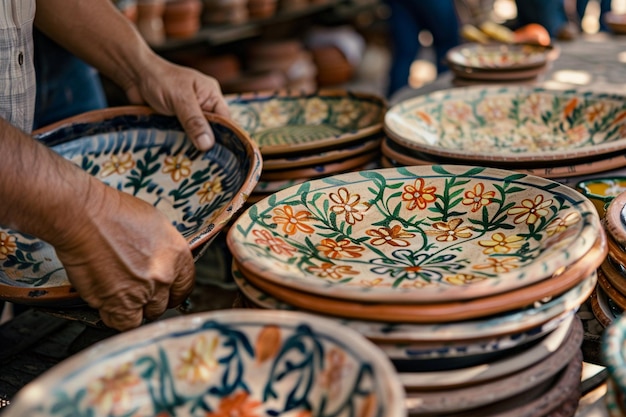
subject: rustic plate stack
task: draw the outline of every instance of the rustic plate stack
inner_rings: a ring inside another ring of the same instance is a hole
[[[441,91],[400,102],[390,108],[385,117],[385,130],[389,139],[382,144],[383,166],[426,165],[436,163],[477,165],[507,169],[552,179],[579,177],[624,167],[626,163],[626,97],[622,96],[578,91],[558,91],[527,87],[480,87],[476,86]]]
[[[549,46],[514,44],[484,44],[470,43],[460,45],[451,49],[446,56],[447,64],[455,76],[454,83],[458,85],[470,85],[475,84],[528,82],[536,79],[538,75],[545,71],[554,48]]]
[[[574,313],[593,291],[597,278],[596,271],[607,253],[605,233],[593,204],[578,192],[550,180],[506,170],[467,166],[450,165],[397,168],[354,172],[306,182],[275,193],[253,205],[234,222],[226,238],[232,255],[234,277],[249,305],[260,308],[305,310],[338,320],[375,342],[394,362],[409,397],[409,411],[416,415],[458,414],[484,416],[533,410],[530,415],[543,416],[558,408],[574,412],[578,401],[581,366],[582,325]]]
[[[263,172],[251,198],[254,202],[282,189],[311,179],[359,169],[379,160],[380,144],[383,134],[383,120],[387,102],[379,96],[361,93],[353,93],[343,90],[322,90],[315,93],[288,91],[226,96],[233,120],[249,133],[258,146],[263,157]]]
[[[198,152],[175,117],[159,115],[146,107],[118,107],[85,113],[59,122],[34,132],[35,137],[64,157],[112,187],[135,196],[153,205],[165,214],[187,240],[196,260],[200,257],[237,210],[243,206],[246,199],[256,185],[261,169],[261,157],[255,144],[245,132],[231,121],[214,115],[207,116],[215,134],[216,144],[209,152]],[[28,305],[61,306],[84,304],[68,279],[67,275],[52,246],[36,238],[5,227],[0,227],[0,299]]]
[[[622,192],[608,203],[603,221],[603,225],[606,231],[608,247],[608,255],[598,271],[598,284],[591,300],[592,311],[595,317],[603,326],[607,327],[619,317],[626,308],[626,208],[626,193]]]

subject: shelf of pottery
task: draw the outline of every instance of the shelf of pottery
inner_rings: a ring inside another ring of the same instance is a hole
[[[290,29],[281,36],[264,36],[266,32],[280,23],[296,25],[299,19],[306,19],[337,8],[337,17],[347,19],[346,2],[334,0],[119,0],[117,6],[137,27],[148,43],[158,52],[174,62],[197,69],[216,78],[220,83],[225,94],[265,90],[290,89],[301,91],[314,91],[318,88],[340,85],[352,80],[365,44],[356,31],[348,26],[328,28],[320,27],[308,29],[312,20],[306,20],[305,31],[301,24],[292,38]],[[228,48],[228,52],[219,52],[220,47],[226,45],[231,46],[236,43],[236,47]],[[358,7],[361,3],[351,3]]]

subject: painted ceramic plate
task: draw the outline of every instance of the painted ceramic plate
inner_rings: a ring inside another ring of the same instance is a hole
[[[252,206],[235,221],[227,236],[228,247],[240,266],[260,278],[290,288],[323,296],[365,301],[424,303],[450,302],[507,292],[546,279],[561,272],[589,251],[602,231],[598,215],[591,202],[574,190],[549,180],[503,170],[451,165],[411,167],[355,172],[308,182],[276,193]]]
[[[280,181],[291,178],[302,178],[311,179],[354,170],[378,158],[380,154],[378,150],[375,150],[341,160],[328,162],[328,163],[310,167],[304,167],[281,170],[269,171],[263,171],[260,178],[264,181]]]
[[[444,156],[466,161],[499,161],[512,162],[535,161],[561,161],[614,152],[626,149],[626,97],[614,95],[575,91],[559,91],[527,87],[482,87],[478,86],[445,90],[403,101],[390,108],[385,117],[385,130],[390,138],[404,146],[431,154]]]
[[[548,59],[548,54],[552,48],[535,45],[511,44],[491,44],[487,45],[479,44],[463,44],[449,50],[446,56],[447,62],[454,66],[487,72],[503,72],[533,68],[545,65]]]
[[[493,315],[459,322],[449,321],[434,324],[414,323],[394,323],[378,321],[364,321],[323,315],[328,318],[332,318],[357,331],[369,339],[378,343],[422,343],[427,348],[449,349],[452,345],[474,341],[488,343],[494,343],[490,339],[496,337],[507,337],[520,332],[535,331],[541,326],[547,329],[553,329],[586,300],[596,286],[596,278],[592,277],[583,281],[570,290],[558,296],[537,301],[532,307],[510,311],[500,315]],[[274,310],[296,310],[296,307],[275,298],[259,289],[246,280],[233,262],[233,277],[235,282],[245,296],[259,307]]]
[[[626,316],[622,315],[614,321],[605,331],[603,339],[602,348],[603,358],[608,369],[610,376],[616,384],[620,392],[626,393],[626,337]]]
[[[541,341],[520,352],[495,361],[464,368],[444,371],[422,372],[400,372],[399,377],[403,386],[408,389],[418,390],[447,389],[478,384],[486,381],[504,377],[530,367],[536,364],[555,352],[566,342],[580,344],[582,340],[582,328],[580,328],[579,338],[575,338],[573,322],[576,316],[571,316]],[[580,327],[579,322],[574,325]]]
[[[263,156],[286,155],[311,150],[320,151],[325,148],[335,147],[340,144],[349,144],[382,132],[384,115],[387,109],[386,101],[382,98],[374,95],[336,90],[324,90],[311,94],[291,92],[245,94],[226,97],[233,120],[247,131],[259,147]]]
[[[582,327],[579,320],[574,320],[571,334],[564,343],[544,359],[521,371],[490,381],[471,386],[436,391],[408,392],[407,397],[407,406],[410,415],[429,414],[446,414],[474,408],[490,404],[500,400],[520,395],[538,385],[550,380],[558,374],[569,367],[575,368],[580,375],[582,363],[580,349],[582,338]]]
[[[450,65],[450,69],[456,76],[455,80],[457,81],[460,79],[493,82],[516,81],[533,79],[546,70],[547,66],[545,65],[525,69],[501,71],[486,71],[463,67],[456,65]]]
[[[185,316],[165,320],[107,339],[59,364],[21,390],[3,414],[8,417],[23,416],[122,416],[147,417],[160,416],[285,415],[302,416],[325,415],[366,415],[405,417],[404,393],[393,367],[376,347],[357,333],[330,321],[301,313],[282,312],[230,310]]]
[[[187,240],[197,259],[245,201],[255,185],[261,170],[261,158],[255,145],[243,131],[228,120],[215,116],[208,116],[216,136],[216,145],[206,153],[196,151],[175,118],[154,114],[148,108],[123,107],[88,113],[72,118],[35,132],[36,137],[92,175],[113,187],[133,195],[152,204],[164,213]],[[27,304],[50,304],[80,302],[52,246],[36,238],[5,228],[0,228],[0,298]]]
[[[626,192],[623,192],[614,197],[614,198],[609,204],[606,209],[604,221],[606,229],[615,242],[622,248],[626,247]]]
[[[577,183],[575,188],[593,202],[601,217],[604,217],[607,205],[617,196],[622,193],[626,192],[626,177],[620,176],[616,176],[612,177],[603,177],[585,180]]]

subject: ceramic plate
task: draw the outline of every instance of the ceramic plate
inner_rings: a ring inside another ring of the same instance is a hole
[[[617,244],[623,248],[626,247],[626,192],[617,195],[609,204],[606,209],[604,221],[605,226],[610,236],[614,239]]]
[[[491,44],[487,45],[479,44],[463,44],[449,50],[446,56],[447,62],[454,66],[461,67],[470,70],[475,70],[487,72],[508,72],[512,70],[519,70],[533,68],[545,65],[548,59],[548,54],[552,48],[535,45],[511,44]]]
[[[590,298],[590,303],[593,314],[597,321],[605,328],[611,325],[616,319],[615,315],[612,312],[608,304],[608,296],[600,285],[598,285],[595,290],[592,294]]]
[[[424,166],[355,172],[308,182],[276,193],[254,205],[236,220],[227,237],[228,246],[241,267],[261,278],[283,286],[320,295],[354,300],[421,303],[450,302],[507,292],[557,275],[589,251],[602,231],[597,213],[591,202],[570,188],[545,179],[503,170],[461,166]]]
[[[343,159],[375,150],[380,148],[381,139],[378,136],[377,138],[355,143],[336,149],[314,153],[309,152],[302,155],[296,155],[284,157],[270,158],[263,159],[263,168],[264,172],[277,170],[298,168],[302,167],[319,165],[320,164]]]
[[[531,68],[515,70],[499,71],[489,71],[477,70],[456,65],[450,65],[449,68],[456,76],[456,81],[460,78],[464,80],[472,80],[492,82],[518,81],[536,78],[539,74],[545,71],[547,67],[546,65]]]
[[[580,347],[582,340],[582,327],[579,320],[574,320],[571,334],[563,344],[544,359],[525,369],[492,381],[488,381],[472,386],[428,392],[408,392],[407,397],[407,407],[410,415],[446,414],[470,409],[490,404],[500,400],[520,395],[538,385],[551,379],[569,366],[575,367],[580,373],[581,365]]]
[[[604,360],[611,377],[616,384],[620,392],[626,393],[626,341],[625,337],[626,333],[626,316],[620,316],[605,330],[602,347]]]
[[[560,324],[558,328],[536,344],[520,352],[492,362],[482,364],[454,370],[426,372],[399,372],[399,378],[404,387],[410,390],[424,390],[447,389],[479,384],[485,381],[496,379],[518,372],[539,362],[555,352],[566,342],[580,344],[582,340],[582,327],[579,335],[571,329],[574,320],[579,321],[575,316],[570,316],[567,320]],[[579,322],[575,325],[580,327]]]
[[[381,153],[377,150],[358,155],[343,160],[333,161],[323,164],[311,167],[305,167],[281,170],[269,171],[263,171],[260,178],[264,181],[280,181],[291,178],[301,178],[312,179],[353,170],[378,158]]]
[[[208,152],[198,152],[187,138],[177,120],[172,117],[158,115],[143,107],[124,107],[87,113],[58,123],[37,131],[33,134],[57,152],[107,184],[150,203],[164,213],[187,240],[197,259],[245,201],[255,186],[261,169],[261,159],[257,148],[245,133],[231,122],[218,116],[208,115],[216,137],[216,145]],[[36,238],[5,228],[0,228],[0,298],[26,304],[51,304],[80,302],[52,246]]]
[[[404,393],[391,364],[374,345],[355,332],[330,321],[300,313],[229,310],[178,317],[162,321],[107,339],[59,364],[21,390],[4,413],[4,417],[121,416],[145,417],[162,416],[242,416],[265,415],[269,416],[356,415],[405,417]]]
[[[233,120],[247,131],[260,148],[262,154],[271,156],[291,154],[311,150],[319,151],[325,148],[334,147],[340,144],[348,144],[382,132],[384,115],[387,107],[384,99],[374,95],[336,90],[323,90],[312,94],[307,94],[292,92],[243,94],[226,96]]]
[[[328,318],[332,318],[357,331],[369,339],[378,343],[420,343],[429,348],[435,347],[443,351],[459,343],[475,342],[492,343],[494,337],[505,337],[522,332],[535,332],[538,327],[553,329],[586,300],[596,286],[596,278],[585,280],[570,290],[558,296],[537,301],[532,307],[510,311],[501,315],[495,315],[459,322],[450,321],[434,324],[392,323],[377,321],[366,321],[347,319],[325,315]],[[249,283],[238,269],[235,262],[232,268],[234,281],[246,297],[259,307],[274,310],[293,310],[297,308],[273,297]]]
[[[607,205],[617,196],[622,193],[626,192],[626,177],[620,176],[616,176],[612,177],[602,177],[580,181],[576,184],[575,188],[593,202],[601,217],[604,217]],[[626,164],[626,157],[624,161]]]
[[[385,115],[385,129],[389,137],[407,147],[428,153],[468,161],[559,161],[615,152],[626,148],[626,98],[622,96],[578,91],[557,91],[527,87],[482,87],[478,86],[446,90],[406,100],[391,107]]]

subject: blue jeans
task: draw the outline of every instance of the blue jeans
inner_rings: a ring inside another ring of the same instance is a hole
[[[600,31],[605,32],[610,31],[604,20],[604,17],[607,12],[611,11],[611,0],[600,0],[600,20],[599,18]],[[579,19],[583,18],[585,11],[590,0],[577,0],[576,4],[576,8]]]
[[[105,94],[98,75],[97,71],[38,31],[34,29],[34,62],[36,74],[37,91],[35,108],[34,129],[45,126],[56,121],[91,110],[105,108],[107,104]]]
[[[389,97],[399,89],[407,85],[412,62],[416,59],[420,48],[418,37],[420,31],[425,29],[431,32],[433,39],[433,45],[436,56],[436,64],[438,73],[446,72],[447,68],[445,61],[445,56],[448,50],[460,43],[459,32],[459,23],[452,0],[386,0],[391,10],[391,15],[388,21],[388,25],[392,44],[392,56],[387,95]]]
[[[537,23],[545,27],[552,38],[556,37],[559,31],[568,21],[564,6],[564,0],[515,0],[518,16],[518,25],[523,26],[532,23]]]

